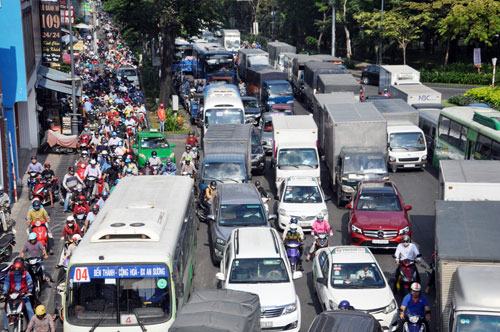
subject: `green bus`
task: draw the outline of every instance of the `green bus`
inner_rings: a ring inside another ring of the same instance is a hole
[[[433,164],[437,169],[439,166],[439,160],[446,159],[451,159],[500,160],[500,112],[490,108],[465,106],[467,107],[452,107],[444,108],[440,113],[439,117],[437,134],[435,138],[435,148],[434,153]]]

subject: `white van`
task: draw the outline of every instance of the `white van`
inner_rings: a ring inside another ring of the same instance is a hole
[[[302,272],[296,271],[292,273],[291,268],[284,245],[278,233],[275,229],[267,227],[252,227],[248,228],[239,228],[232,231],[230,239],[225,248],[223,259],[221,263],[221,272],[217,273],[216,277],[223,289],[239,290],[257,294],[260,300],[261,308],[261,328],[276,331],[285,331],[299,332],[301,325],[301,313],[300,302],[294,286],[293,280],[302,277]]]
[[[134,86],[138,86],[140,85],[139,81],[139,77],[136,69],[132,66],[128,65],[120,66],[117,70],[117,76],[120,78],[124,76],[130,81],[131,81]]]

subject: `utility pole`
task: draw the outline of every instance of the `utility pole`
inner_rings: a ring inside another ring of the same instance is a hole
[[[382,40],[383,22],[384,4],[384,0],[381,0],[381,16],[379,26],[379,41],[378,60],[378,64],[381,65],[382,65]]]
[[[67,5],[68,3],[68,17],[69,21],[70,41],[70,46],[71,68],[71,73],[72,95],[72,113],[71,126],[73,135],[78,135],[78,123],[79,125],[76,103],[76,94],[75,79],[74,58],[73,41],[72,18],[72,0],[68,0]]]
[[[331,53],[334,58],[335,56],[335,21],[336,17],[335,4],[335,0],[330,0],[330,4],[332,7],[332,30]]]
[[[493,69],[492,78],[492,82],[491,86],[494,87],[495,85],[495,80],[496,68],[497,58],[492,58]]]
[[[273,0],[272,9],[272,23],[271,21],[272,26],[271,37],[271,41],[275,42],[274,41],[274,32],[275,16],[275,9],[274,2]]]

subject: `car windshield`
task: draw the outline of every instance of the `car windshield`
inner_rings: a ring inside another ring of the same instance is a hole
[[[161,265],[149,266],[137,265],[133,266],[111,266],[73,267],[71,273],[70,286],[67,298],[67,306],[66,317],[71,324],[90,326],[101,320],[100,325],[126,325],[125,317],[139,318],[143,323],[147,324],[164,322],[170,317],[172,309],[170,287],[171,280],[169,276],[167,267]],[[133,275],[151,275],[147,277],[129,277]],[[124,270],[128,275],[123,274]]]
[[[286,203],[322,203],[322,197],[319,188],[316,186],[287,186],[284,193],[283,202]]]
[[[294,167],[296,168],[303,167],[318,168],[318,161],[315,149],[303,148],[301,149],[280,149],[278,157],[278,168],[287,167]]]
[[[141,137],[140,146],[141,148],[148,149],[152,149],[169,148],[169,144],[168,143],[164,137]]]
[[[248,58],[249,66],[249,67],[256,66],[265,66],[269,65],[269,61],[267,56],[265,55],[253,55]]]
[[[231,227],[238,226],[263,226],[268,225],[264,215],[261,204],[225,204],[220,206],[219,224],[222,226],[227,226]]]
[[[243,104],[245,108],[259,108],[259,104],[257,100],[251,99],[247,100],[242,100]]]
[[[244,181],[246,177],[246,173],[244,165],[242,163],[232,162],[208,162],[203,164],[203,181],[220,180],[220,181],[229,180],[235,182],[240,182]]]
[[[216,72],[219,71],[229,71],[233,69],[233,56],[229,54],[212,54],[210,55],[206,55],[205,59],[206,67],[206,71],[210,73]]]
[[[490,331],[500,331],[500,316],[487,315],[459,314],[456,320],[456,329],[453,331],[460,332],[467,332]]]
[[[381,272],[375,263],[333,263],[331,269],[331,285],[333,288],[354,289],[377,288],[384,288],[386,284]]]
[[[218,124],[244,124],[244,116],[243,112],[239,109],[235,108],[229,108],[227,109],[212,109],[206,110],[205,115],[205,120],[207,125]]]
[[[285,96],[291,95],[292,94],[292,90],[290,84],[271,84],[273,85],[269,85],[269,93],[270,97]]]
[[[119,76],[126,76],[128,77],[137,76],[136,71],[132,69],[120,69],[118,77]]]
[[[369,211],[402,211],[401,203],[398,197],[395,193],[372,193],[362,192],[359,197],[356,208],[356,210]]]
[[[390,148],[393,150],[416,151],[422,151],[426,149],[425,141],[422,133],[418,132],[412,132],[408,133],[394,133],[390,134],[390,139],[389,137],[390,144]]]
[[[344,165],[343,173],[387,173],[387,168],[385,160],[382,155],[353,154],[346,154],[343,161]]]
[[[229,283],[246,283],[244,284],[253,283],[278,283],[289,282],[289,278],[284,261],[280,258],[260,258],[254,259],[234,259],[230,270]]]
[[[240,40],[235,40],[227,39],[226,42],[226,48],[236,48],[236,49],[240,47]]]

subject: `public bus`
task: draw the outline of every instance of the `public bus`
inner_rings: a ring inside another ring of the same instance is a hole
[[[113,332],[119,331],[124,332],[148,331],[153,332],[167,331],[189,296],[195,262],[197,244],[196,229],[197,231],[192,178],[183,176],[141,176],[122,178],[79,245],[69,263],[63,302],[64,331],[71,332],[106,331]]]
[[[495,110],[482,107],[469,107],[451,107],[445,108],[440,112],[436,137],[433,164],[435,167],[439,167],[439,160],[444,159],[468,159],[491,160],[500,160],[500,113]]]
[[[188,41],[182,38],[175,38],[175,50],[173,64],[172,68],[173,72],[181,71],[187,73],[193,73],[194,69],[196,63],[195,58],[193,55],[193,45]]]
[[[193,55],[195,58],[196,66],[195,75],[201,78],[209,80],[213,77],[222,77],[226,76],[231,77],[234,83],[236,79],[233,54],[231,51],[226,51],[220,44],[199,42],[193,44]]]
[[[243,124],[245,120],[244,117],[244,107],[237,86],[228,84],[217,84],[213,85],[208,85],[205,89],[204,96],[203,119],[204,128],[203,133],[205,133],[208,127],[213,124]]]

